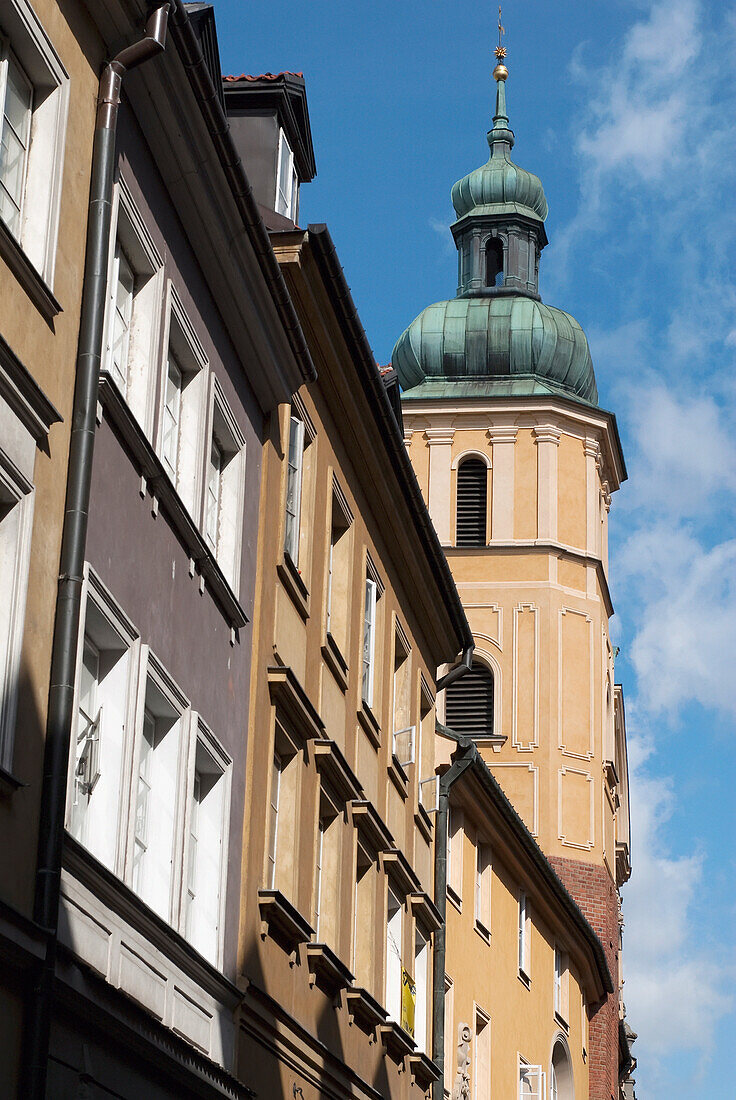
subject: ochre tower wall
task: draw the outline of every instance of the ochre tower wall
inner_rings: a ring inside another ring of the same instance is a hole
[[[617,872],[618,840],[625,834],[616,821],[624,791],[615,766],[618,758],[614,698],[614,651],[609,636],[609,619],[613,611],[608,588],[608,509],[624,471],[611,416],[592,407],[540,398],[537,403],[450,399],[405,402],[404,414],[409,453],[445,549],[476,641],[476,660],[492,670],[495,688],[493,737],[478,741],[483,757],[596,932],[604,948],[615,992],[589,1007],[588,1067],[590,1100],[618,1098],[619,916]],[[469,455],[485,458],[487,469],[487,538],[484,546],[456,546],[457,469]]]

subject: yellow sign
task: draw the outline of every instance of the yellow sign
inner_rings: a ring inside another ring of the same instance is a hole
[[[416,987],[415,983],[406,969],[402,968],[402,995],[401,1026],[410,1036],[414,1037],[415,1030],[415,1019]]]

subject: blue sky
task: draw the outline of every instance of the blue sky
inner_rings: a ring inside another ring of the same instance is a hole
[[[736,287],[733,268],[736,238],[736,2],[688,0],[516,0],[505,5],[509,113],[516,136],[514,159],[542,177],[550,208],[539,280],[543,299],[576,315],[589,336],[602,404],[618,414],[630,479],[614,499],[611,520],[614,633],[621,650],[616,672],[626,691],[632,788],[634,878],[625,890],[625,993],[631,1026],[639,1033],[637,1082],[640,1100],[731,1100],[734,1094],[729,1053],[736,1049],[736,890],[736,822],[734,813],[736,682],[736,541],[734,503],[736,492]],[[445,0],[356,2],[215,0],[224,71],[305,71],[319,176],[302,191],[301,222],[328,222],[376,358],[388,363],[395,339],[425,304],[454,295],[457,263],[449,231],[451,183],[486,159],[485,133],[492,114],[496,6]]]

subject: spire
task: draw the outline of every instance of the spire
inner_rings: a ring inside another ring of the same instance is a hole
[[[502,44],[502,36],[506,33],[501,21],[501,9],[499,5],[499,18],[498,22],[499,42],[494,51],[497,62],[492,74],[497,83],[496,98],[496,109],[493,118],[494,124],[492,130],[488,132],[488,140],[492,156],[509,152],[514,143],[514,135],[509,126],[506,103],[505,84],[508,74],[508,67],[503,63],[507,55],[507,50]]]

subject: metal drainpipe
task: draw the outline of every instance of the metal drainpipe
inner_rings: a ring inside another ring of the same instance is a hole
[[[474,651],[474,642],[471,642],[463,652],[460,662],[436,682],[436,691],[439,692],[466,674],[472,666],[472,659]]]
[[[467,738],[458,738],[458,748],[453,754],[451,767],[440,778],[439,804],[435,832],[435,862],[434,903],[441,916],[441,924],[435,933],[433,961],[432,1048],[432,1060],[440,1070],[440,1077],[432,1084],[432,1100],[444,1100],[444,1057],[445,1023],[444,1014],[446,939],[447,840],[449,796],[451,788],[474,763],[478,755],[475,743]],[[446,727],[440,727],[441,731],[455,737]]]
[[[123,50],[104,66],[100,81],[93,147],[85,262],[68,469],[68,475],[52,655],[39,828],[34,915],[36,922],[48,932],[46,955],[35,984],[27,1022],[26,1045],[27,1079],[21,1083],[21,1095],[29,1100],[41,1100],[45,1097],[53,989],[56,961],[62,849],[68,766],[73,723],[73,707],[77,646],[84,567],[106,295],[117,121],[123,75],[164,50],[169,9],[169,2],[160,4],[147,18],[144,38]]]

